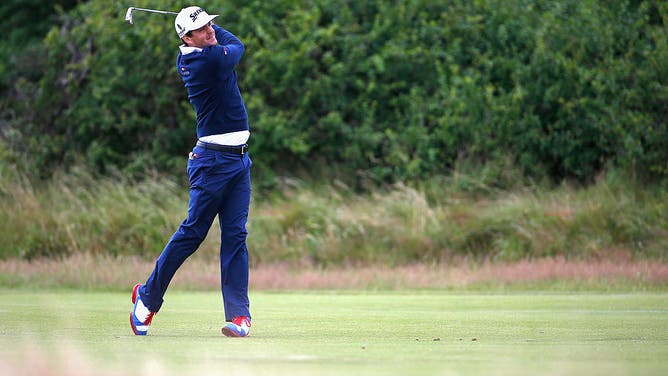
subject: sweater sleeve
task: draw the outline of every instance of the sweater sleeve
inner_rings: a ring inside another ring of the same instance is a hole
[[[219,45],[211,47],[217,57],[222,68],[232,69],[238,64],[245,50],[243,43],[233,34],[221,27],[216,25],[212,25]]]

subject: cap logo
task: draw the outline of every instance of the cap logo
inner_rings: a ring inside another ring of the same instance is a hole
[[[205,11],[201,8],[196,9],[194,12],[189,15],[193,23],[194,22],[197,20],[198,15]]]

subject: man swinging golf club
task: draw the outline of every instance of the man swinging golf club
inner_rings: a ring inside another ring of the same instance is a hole
[[[189,100],[196,112],[198,141],[189,156],[187,167],[190,184],[190,195],[187,217],[173,235],[156,261],[155,267],[145,284],[135,284],[132,293],[133,310],[130,315],[131,330],[137,335],[146,335],[154,315],[160,310],[165,293],[172,278],[185,259],[195,252],[206,236],[216,216],[218,215],[221,233],[220,258],[221,283],[226,323],[222,330],[223,334],[230,337],[245,337],[249,335],[251,323],[248,294],[249,267],[246,241],[247,233],[246,228],[251,192],[250,169],[252,164],[246,144],[250,136],[247,114],[237,83],[235,68],[244,53],[244,46],[236,36],[211,22],[218,15],[210,15],[201,8],[192,6],[181,10],[175,18],[175,29],[182,41],[176,62],[176,68],[186,87]]]

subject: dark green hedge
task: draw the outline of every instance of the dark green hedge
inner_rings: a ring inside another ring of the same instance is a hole
[[[459,160],[484,164],[507,159],[530,178],[571,179],[587,182],[608,168],[620,168],[644,179],[665,182],[668,176],[668,6],[665,1],[524,0],[466,1],[296,0],[250,1],[211,1],[204,5],[211,13],[220,12],[219,22],[246,42],[247,53],[237,71],[251,120],[253,157],[260,174],[328,166],[360,179],[388,182],[448,174]],[[2,100],[2,134],[6,144],[45,175],[55,166],[82,161],[103,171],[119,168],[132,173],[147,167],[182,172],[183,156],[194,143],[194,116],[173,66],[178,43],[173,28],[173,17],[137,13],[134,27],[122,21],[127,5],[96,0],[83,3],[67,13],[61,11],[59,25],[50,31],[40,48],[16,51],[24,61],[34,61],[1,73],[12,75],[11,86]],[[137,6],[177,10],[177,1],[135,1]]]

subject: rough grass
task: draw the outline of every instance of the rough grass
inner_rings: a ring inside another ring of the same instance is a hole
[[[668,261],[668,193],[658,187],[641,187],[612,175],[589,187],[577,188],[566,185],[554,188],[514,187],[510,190],[493,189],[482,182],[461,184],[462,177],[458,175],[423,183],[419,188],[401,184],[367,193],[355,193],[340,182],[323,186],[294,183],[268,195],[258,191],[253,198],[248,228],[252,261],[254,266],[281,263],[293,266],[332,267],[376,265],[403,266],[419,263],[445,263],[463,259],[478,262],[516,262],[521,260],[564,257],[569,260],[598,260],[619,259]],[[187,189],[174,181],[157,175],[135,181],[123,176],[95,179],[85,172],[76,170],[45,183],[33,184],[19,173],[0,169],[0,215],[8,220],[0,221],[0,259],[58,257],[85,254],[112,256],[140,256],[153,261],[182,220],[187,210]],[[219,245],[218,229],[215,223],[210,235],[200,248],[201,253],[215,254]]]

